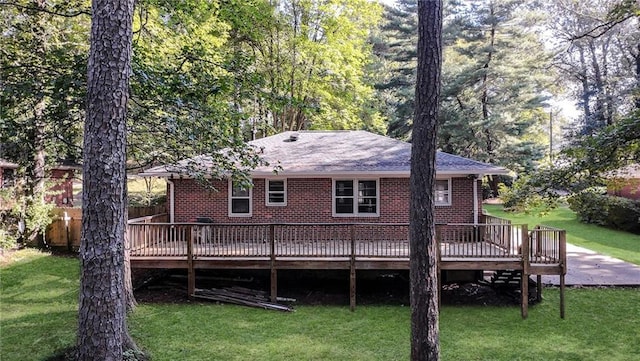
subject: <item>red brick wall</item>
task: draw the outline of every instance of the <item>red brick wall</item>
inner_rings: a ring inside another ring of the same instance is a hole
[[[175,185],[175,222],[194,222],[197,217],[209,217],[217,223],[263,223],[280,222],[303,223],[350,223],[357,222],[376,223],[409,223],[409,178],[381,178],[379,182],[380,204],[380,217],[332,217],[332,178],[287,178],[287,206],[265,206],[265,179],[255,179],[252,197],[252,217],[228,217],[228,181],[215,181],[213,184],[217,191],[209,190],[198,184],[196,180],[184,179],[172,180]],[[440,223],[473,223],[473,195],[472,180],[465,178],[452,178],[452,206],[436,206],[436,221]],[[478,202],[482,196],[478,185]]]
[[[74,200],[73,189],[73,179],[76,172],[72,169],[67,170],[55,169],[52,170],[48,181],[52,183],[52,184],[48,191],[56,194],[50,194],[45,197],[47,202],[51,203],[55,203],[57,207],[73,207]]]

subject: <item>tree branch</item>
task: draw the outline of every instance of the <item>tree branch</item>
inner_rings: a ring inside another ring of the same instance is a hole
[[[568,40],[572,42],[586,37],[594,39],[602,36],[612,29],[617,25],[624,22],[629,19],[634,17],[634,14],[630,14],[622,18],[611,21],[601,24],[586,32],[582,34],[571,37]],[[595,31],[598,33],[594,35]]]
[[[0,6],[11,6],[17,8],[21,10],[27,10],[46,13],[52,15],[64,17],[69,18],[76,17],[82,15],[86,15],[91,16],[91,10],[79,10],[73,13],[61,13],[54,11],[48,10],[44,8],[21,5],[16,3],[8,2],[0,2]]]

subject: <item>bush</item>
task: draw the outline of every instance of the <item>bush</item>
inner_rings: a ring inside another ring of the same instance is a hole
[[[570,208],[577,213],[578,217],[581,222],[595,224],[607,227],[640,234],[640,203],[629,199],[602,194],[596,190],[591,189],[572,195],[568,200]]]
[[[510,187],[503,183],[498,184],[499,196],[503,203],[505,211],[522,212],[529,212],[538,209],[543,209],[540,213],[545,213],[549,210],[557,207],[558,197],[554,195],[541,193],[531,183],[529,177],[523,176],[513,181]]]

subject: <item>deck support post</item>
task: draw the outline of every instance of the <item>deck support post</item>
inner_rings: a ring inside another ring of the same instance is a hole
[[[193,230],[185,235],[187,238],[187,255],[188,289],[188,297],[191,301],[193,299],[195,291],[195,272],[193,258],[193,239],[196,237],[193,237]]]
[[[529,273],[529,265],[530,261],[529,256],[530,251],[527,225],[526,224],[522,226],[521,243],[522,270],[521,277],[521,315],[524,320],[528,317],[528,313]]]
[[[350,227],[351,238],[350,253],[350,311],[353,312],[355,311],[356,303],[356,274],[355,251],[355,230],[353,224]]]
[[[542,296],[543,288],[542,281],[542,277],[541,275],[537,275],[537,280],[536,278],[537,286],[537,292],[536,290],[537,301],[540,302],[542,301]]]
[[[274,267],[271,268],[270,277],[270,284],[271,282],[270,291],[270,296],[271,302],[277,302],[277,269]]]
[[[271,302],[277,302],[277,272],[275,254],[275,225],[271,224],[269,227],[270,254],[270,296]]]
[[[437,269],[436,273],[437,275],[437,290],[438,306],[438,310],[440,313],[442,302],[442,279],[441,256],[441,230],[440,226],[436,225],[435,228],[436,255]]]
[[[559,236],[559,256],[561,264],[560,281],[560,315],[561,319],[565,319],[565,278],[567,267],[567,262],[566,239],[566,231],[562,230]]]
[[[560,315],[561,319],[565,319],[565,275],[561,273],[560,278]]]

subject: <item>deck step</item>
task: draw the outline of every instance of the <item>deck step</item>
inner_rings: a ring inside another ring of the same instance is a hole
[[[520,285],[522,279],[522,275],[521,271],[517,270],[499,270],[494,272],[493,276],[491,277],[491,281],[492,285],[497,286],[503,286],[516,287]]]

